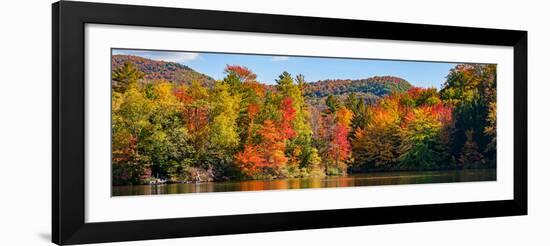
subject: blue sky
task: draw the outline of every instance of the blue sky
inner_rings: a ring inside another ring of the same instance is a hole
[[[135,55],[150,59],[177,62],[188,66],[197,71],[208,75],[216,79],[221,79],[225,76],[223,71],[227,64],[246,66],[258,75],[258,81],[269,84],[275,84],[275,80],[284,70],[294,75],[303,74],[307,82],[329,79],[360,79],[375,76],[391,75],[403,78],[416,86],[441,88],[449,71],[457,63],[431,62],[401,61],[358,59],[334,58],[305,57],[260,55],[190,52],[135,50],[113,49],[113,55],[120,54]]]

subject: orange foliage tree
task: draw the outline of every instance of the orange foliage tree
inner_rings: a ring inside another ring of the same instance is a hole
[[[265,120],[258,132],[260,139],[257,144],[246,144],[243,151],[236,154],[235,157],[237,166],[246,176],[253,177],[263,174],[270,174],[278,177],[281,173],[281,168],[287,163],[288,159],[285,155],[285,141],[287,138],[286,134],[280,131],[274,122],[270,120]]]
[[[229,73],[234,72],[242,82],[246,82],[253,81],[256,79],[257,75],[252,72],[251,70],[244,66],[234,65],[227,65],[227,66],[224,71],[227,73]]]

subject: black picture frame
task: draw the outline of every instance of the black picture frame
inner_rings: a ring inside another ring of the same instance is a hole
[[[527,31],[507,30],[416,24],[340,19],[200,10],[62,1],[52,5],[52,161],[52,241],[57,244],[76,244],[231,234],[354,226],[508,216],[527,215]],[[506,200],[363,208],[201,217],[93,223],[85,223],[85,139],[84,31],[86,23],[179,28],[323,36],[470,44],[494,45],[513,47],[514,97],[514,199]]]

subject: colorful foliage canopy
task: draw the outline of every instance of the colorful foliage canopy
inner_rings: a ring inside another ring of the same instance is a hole
[[[213,81],[185,66],[135,57],[113,56],[115,61],[112,74],[112,142],[113,184],[142,184],[158,178],[166,179],[172,182],[193,182],[253,178],[271,178],[302,177],[318,175],[344,175],[351,171],[388,170],[415,170],[461,168],[479,168],[495,166],[496,156],[496,67],[492,65],[460,65],[451,70],[442,89],[413,87],[407,82],[394,76],[376,77],[364,80],[336,80],[307,83],[303,74],[295,77],[284,71],[276,80],[276,85],[266,85],[256,81],[257,77],[250,69],[237,65],[229,65],[224,69],[225,77],[219,81]]]

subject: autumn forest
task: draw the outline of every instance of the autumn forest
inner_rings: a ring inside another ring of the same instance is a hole
[[[386,74],[353,80],[345,78],[309,81],[307,75],[293,74],[283,71],[269,83],[263,82],[252,68],[239,64],[228,63],[223,70],[223,78],[215,78],[179,63],[152,59],[131,55],[112,55],[112,182],[114,186],[238,181],[255,180],[272,180],[317,177],[344,176],[360,173],[484,169],[496,169],[496,64],[456,64],[449,70],[438,87],[422,87],[411,84],[405,79]]]

